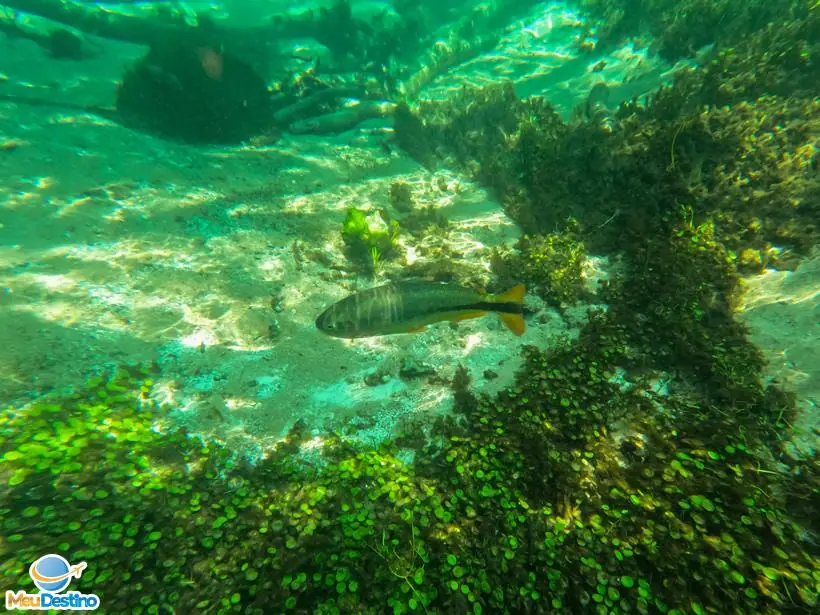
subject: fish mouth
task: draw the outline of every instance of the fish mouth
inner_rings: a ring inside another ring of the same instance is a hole
[[[340,332],[329,326],[328,310],[326,310],[317,317],[315,321],[315,325],[318,330],[327,335],[334,337],[340,337]]]

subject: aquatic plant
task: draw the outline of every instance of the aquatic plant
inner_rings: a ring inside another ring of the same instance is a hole
[[[426,130],[425,123],[415,114],[411,110],[407,103],[398,103],[393,115],[393,122],[395,130],[395,140],[397,145],[420,164],[430,171],[436,167],[435,146],[431,137]]]
[[[432,140],[441,151],[450,155],[458,165],[470,167],[476,160],[482,161],[494,153],[507,150],[507,142],[519,123],[521,114],[535,102],[525,103],[519,100],[511,84],[504,83],[479,89],[464,89],[457,92],[448,100],[441,103],[426,102],[419,105],[417,114],[421,119],[428,140]],[[397,131],[401,130],[401,126],[397,126]],[[492,125],[492,130],[485,129]]]
[[[412,190],[410,186],[407,182],[399,181],[395,181],[390,184],[389,193],[389,201],[392,207],[397,211],[403,213],[410,213],[414,208],[414,202]]]
[[[681,100],[680,92],[716,91],[695,75],[684,77],[645,106],[625,105],[611,134],[590,123],[565,125],[542,100],[514,101],[505,87],[482,91],[474,107],[465,91],[457,107],[433,106],[403,116],[429,156],[448,153],[494,189],[511,212],[542,237],[523,246],[533,255],[531,275],[559,289],[574,289],[574,264],[555,282],[540,266],[590,246],[617,256],[622,264],[604,292],[609,309],[593,312],[577,338],[547,348],[525,347],[523,367],[515,383],[498,395],[474,397],[464,368],[454,378],[455,420],[442,419],[426,433],[411,423],[396,439],[375,449],[352,445],[333,435],[309,442],[315,463],[303,463],[300,454],[311,435],[298,423],[268,457],[249,467],[216,442],[203,443],[172,427],[151,400],[153,369],[133,366],[92,380],[71,394],[46,396],[28,405],[0,410],[0,573],[9,587],[32,588],[27,568],[40,554],[57,551],[90,564],[77,586],[99,594],[106,612],[155,613],[523,613],[808,613],[817,610],[820,561],[817,545],[820,468],[816,458],[794,460],[785,451],[794,399],[762,378],[763,360],[731,313],[738,296],[738,253],[777,239],[802,250],[815,239],[813,152],[818,110],[805,94],[746,101],[736,112]],[[367,248],[374,232],[392,246],[393,225],[382,217],[372,232],[368,213],[351,207],[342,226],[352,245]],[[747,97],[755,89],[739,72],[713,72],[745,86],[723,94]],[[722,55],[722,67],[751,67]],[[489,120],[504,130],[482,131]],[[768,75],[781,74],[770,57]]]
[[[615,46],[626,38],[650,34],[654,39],[653,46],[661,57],[672,62],[684,57],[690,57],[706,45],[715,44],[719,47],[736,44],[759,30],[771,24],[779,27],[790,19],[804,15],[807,4],[801,0],[787,0],[775,3],[764,0],[643,0],[639,2],[628,0],[577,0],[591,23],[591,28],[602,44],[608,46]]]
[[[791,266],[818,241],[816,144],[820,132],[820,110],[815,96],[805,87],[816,80],[820,18],[815,11],[788,24],[784,32],[768,27],[735,48],[722,51],[702,70],[681,73],[671,87],[662,88],[645,104],[634,102],[622,105],[610,128],[591,119],[565,124],[543,99],[518,100],[509,85],[464,91],[450,101],[423,104],[396,125],[400,146],[412,139],[411,155],[447,156],[488,187],[528,234],[543,234],[564,230],[567,219],[577,220],[587,249],[596,252],[629,249],[657,233],[664,233],[682,205],[690,207],[696,225],[713,219],[716,237],[751,270],[763,265]],[[769,85],[774,95],[760,96]],[[778,52],[760,55],[760,49],[772,49]],[[412,126],[405,139],[400,133]]]
[[[371,212],[353,207],[349,207],[342,226],[342,237],[351,257],[361,263],[367,263],[373,272],[378,271],[380,260],[391,255],[397,244],[400,232],[399,223],[386,217],[382,210]]]
[[[462,387],[458,398],[462,424],[439,425],[434,439],[424,445],[416,428],[376,450],[356,449],[332,436],[324,440],[321,464],[300,464],[298,453],[307,436],[297,424],[287,439],[253,468],[234,460],[217,444],[204,444],[167,429],[160,410],[149,403],[151,369],[131,368],[93,381],[67,398],[54,397],[2,413],[0,443],[4,557],[0,571],[10,587],[31,588],[27,565],[42,553],[57,550],[89,564],[78,586],[98,593],[107,612],[151,613],[160,611],[238,613],[518,612],[541,608],[555,612],[634,610],[638,612],[779,612],[816,607],[820,560],[804,540],[805,529],[783,509],[790,494],[780,489],[782,471],[769,462],[771,413],[738,424],[739,413],[727,412],[720,430],[704,424],[689,393],[660,400],[644,382],[627,389],[613,377],[620,366],[632,363],[629,332],[614,314],[598,313],[576,341],[549,350],[527,349],[525,370],[516,385],[495,398],[474,398]],[[801,464],[801,479],[817,493],[818,466]],[[418,449],[414,466],[399,460],[400,446]]]
[[[607,135],[594,126],[568,127],[543,98],[534,97],[521,101],[510,84],[506,83],[478,89],[465,89],[446,102],[422,103],[415,112],[407,108],[395,123],[397,143],[422,164],[431,169],[436,156],[447,157],[489,188],[504,205],[509,214],[529,233],[549,233],[559,228],[571,216],[577,216],[582,201],[587,215],[597,215],[597,209],[589,205],[602,199],[600,186],[588,179],[589,171],[604,162],[601,141]],[[576,201],[575,191],[581,192]]]
[[[496,252],[492,260],[493,273],[500,277],[503,281],[502,285],[509,286],[516,280],[526,284],[528,291],[538,294],[548,302],[557,306],[574,303],[583,289],[583,281],[582,277],[585,260],[584,245],[568,233],[553,233],[548,235],[524,236],[515,245],[515,252],[506,255]]]
[[[722,612],[776,612],[817,607],[817,551],[808,538],[818,527],[809,509],[818,499],[817,461],[786,458],[779,445],[795,411],[792,396],[762,382],[763,359],[733,317],[744,250],[760,250],[769,256],[774,241],[804,253],[817,241],[812,205],[818,184],[812,172],[817,110],[802,82],[789,89],[785,76],[791,70],[812,71],[792,53],[760,56],[756,42],[719,56],[711,69],[686,73],[645,105],[629,104],[620,109],[614,131],[588,121],[565,124],[541,100],[496,102],[504,90],[465,91],[451,101],[419,105],[411,122],[428,155],[448,156],[492,189],[526,230],[549,234],[570,225],[588,247],[619,256],[625,266],[604,291],[610,310],[593,316],[577,341],[549,351],[530,349],[519,383],[496,399],[460,400],[467,420],[442,453],[461,478],[453,487],[465,495],[460,517],[477,522],[468,534],[482,543],[485,555],[457,572],[468,579],[467,594],[484,579],[490,589],[476,600],[485,608],[522,612],[546,597],[555,611]],[[782,87],[783,97],[752,98],[754,65]],[[709,106],[715,91],[740,104],[733,109]],[[416,464],[436,476],[441,457],[423,456]],[[795,490],[789,473],[800,472],[811,486]],[[666,393],[656,393],[665,374],[675,374]],[[795,24],[790,33],[811,31],[810,19]],[[729,91],[719,85],[735,81],[742,86]],[[779,48],[774,32],[762,32]]]

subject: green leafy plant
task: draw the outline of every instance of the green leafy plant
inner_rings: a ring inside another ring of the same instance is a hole
[[[524,282],[528,288],[550,303],[557,305],[574,303],[583,289],[583,269],[585,261],[584,245],[567,233],[552,233],[548,235],[525,236],[516,243],[516,253],[504,255],[497,251],[492,258],[493,271],[508,285],[514,280]]]
[[[399,222],[390,219],[381,209],[370,213],[366,210],[351,207],[347,211],[342,227],[342,236],[351,259],[367,265],[370,270],[375,273],[379,270],[381,261],[395,252],[400,233]]]

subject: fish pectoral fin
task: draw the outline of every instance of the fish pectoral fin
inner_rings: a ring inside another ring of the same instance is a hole
[[[413,327],[407,330],[408,333],[420,333],[426,331],[426,326],[416,326],[418,327]]]
[[[468,310],[470,311],[465,311],[454,314],[449,320],[452,322],[459,322],[465,320],[481,317],[487,314],[487,311],[477,310]]]
[[[502,323],[512,332],[518,336],[522,336],[526,329],[526,325],[523,317],[521,314],[505,313],[501,313],[500,316]]]

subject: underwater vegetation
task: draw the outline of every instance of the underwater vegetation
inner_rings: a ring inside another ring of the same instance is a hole
[[[725,301],[697,304],[677,331],[662,332],[678,299],[697,299],[733,287],[719,275],[728,265],[718,246],[681,220],[663,265],[687,272],[659,294],[658,278],[625,276],[612,282],[609,311],[594,314],[578,339],[547,350],[526,348],[526,365],[515,386],[494,397],[474,398],[462,384],[456,394],[460,422],[442,422],[433,441],[422,442],[416,428],[375,450],[357,449],[330,435],[313,463],[299,462],[300,446],[311,438],[297,426],[268,458],[249,468],[215,443],[204,444],[170,429],[150,397],[152,368],[137,366],[96,378],[71,396],[47,398],[23,408],[5,408],[0,419],[0,482],[3,524],[1,573],[8,586],[30,589],[28,563],[54,547],[88,562],[82,588],[93,586],[107,612],[323,613],[518,612],[761,613],[810,612],[817,604],[820,562],[816,541],[820,482],[816,460],[796,461],[781,453],[777,436],[789,422],[790,399],[759,381],[760,360],[735,324],[702,327],[727,315]],[[715,353],[711,366],[691,380],[705,385],[660,394],[642,372],[699,358],[708,349]],[[638,327],[632,308],[657,294],[647,327]],[[415,463],[407,463],[406,450],[416,450]]]
[[[393,256],[400,234],[400,227],[398,221],[389,218],[384,210],[377,210],[370,212],[354,207],[349,207],[346,213],[341,232],[349,257],[353,262],[366,267],[372,273],[377,273],[383,258]]]
[[[817,243],[820,195],[816,144],[820,138],[820,108],[810,84],[817,82],[820,50],[820,11],[785,24],[764,27],[734,47],[719,50],[703,68],[678,73],[673,85],[659,90],[645,103],[635,101],[622,105],[611,121],[581,119],[566,124],[542,98],[519,100],[510,84],[463,91],[446,102],[424,102],[414,110],[399,107],[395,117],[398,144],[429,169],[442,157],[462,167],[492,191],[528,234],[546,234],[567,229],[569,219],[580,225],[579,236],[593,254],[626,251],[658,233],[665,233],[683,207],[696,225],[712,220],[716,237],[746,271],[759,270],[768,263],[790,268]]]
[[[401,181],[396,181],[390,184],[389,193],[389,201],[392,207],[397,211],[403,213],[409,213],[414,209],[415,205],[412,190],[408,183]]]
[[[649,34],[652,38],[652,46],[662,58],[671,61],[690,56],[706,45],[730,46],[742,41],[749,33],[771,24],[777,28],[795,18],[805,17],[811,3],[804,0],[769,1],[765,0],[576,0],[578,4],[590,20],[590,29],[604,46],[614,46],[626,38]]]
[[[515,252],[505,254],[499,250],[494,253],[491,262],[494,274],[503,280],[519,280],[525,283],[530,291],[534,292],[556,307],[574,303],[583,291],[583,269],[586,256],[583,243],[573,238],[570,233],[555,233],[547,235],[524,236],[515,245]]]
[[[78,588],[99,594],[105,613],[158,613],[560,613],[767,614],[816,612],[820,590],[820,466],[816,458],[795,459],[785,445],[795,409],[793,397],[763,379],[763,359],[733,315],[743,272],[769,265],[791,266],[817,242],[817,152],[820,110],[809,82],[816,69],[816,37],[786,48],[786,36],[817,32],[817,10],[780,29],[764,28],[733,49],[721,49],[705,68],[683,74],[646,104],[624,104],[611,125],[589,120],[566,124],[542,99],[519,100],[509,86],[464,91],[448,102],[399,107],[396,121],[399,143],[426,165],[448,157],[488,186],[529,234],[501,262],[527,278],[549,302],[570,304],[577,296],[584,253],[607,254],[619,263],[603,292],[608,309],[593,312],[578,338],[547,348],[525,347],[525,363],[514,385],[495,396],[474,397],[463,372],[454,384],[456,408],[426,439],[417,425],[376,449],[356,447],[331,433],[320,442],[297,424],[284,442],[252,467],[215,442],[204,443],[173,427],[152,398],[154,367],[133,365],[93,379],[71,394],[54,394],[25,406],[0,408],[0,573],[7,587],[33,589],[27,568],[38,556],[55,551],[89,562]],[[390,221],[351,207],[342,228],[343,238],[363,263],[393,246],[399,231]],[[412,192],[406,184],[390,191],[394,209],[412,216]]]

